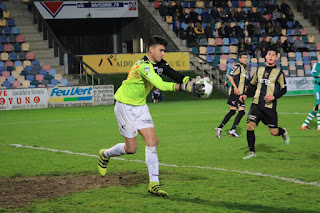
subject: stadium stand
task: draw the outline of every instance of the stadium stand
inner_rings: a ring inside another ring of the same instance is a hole
[[[3,16],[0,20],[0,88],[29,88],[53,86],[59,85],[64,86],[72,86],[67,79],[63,79],[61,74],[57,74],[55,69],[51,69],[48,64],[41,65],[41,61],[37,60],[35,53],[31,51],[30,44],[25,42],[25,38],[20,32],[20,28],[15,25],[14,17],[12,17],[10,11],[6,10],[5,2],[1,2],[0,6]],[[57,75],[57,79],[53,77]]]
[[[320,54],[320,43],[315,43],[314,35],[309,35],[307,30],[295,19],[291,9],[288,5],[283,3],[278,4],[277,0],[260,0],[245,1],[237,0],[230,1],[206,0],[182,0],[181,3],[163,0],[163,4],[159,2],[153,2],[157,5],[163,5],[161,10],[178,22],[175,26],[185,26],[175,30],[176,34],[181,40],[185,40],[187,34],[192,34],[197,42],[197,45],[189,46],[191,42],[186,42],[187,47],[190,47],[190,52],[199,56],[225,73],[233,62],[228,60],[235,58],[234,55],[242,51],[249,52],[252,59],[257,58],[257,61],[254,60],[248,65],[251,75],[256,71],[259,66],[264,66],[264,57],[266,53],[266,49],[271,46],[277,49],[281,53],[279,59],[276,64],[284,70],[286,76],[310,76],[310,72],[312,65],[318,61]],[[206,33],[200,34],[195,32],[194,27],[200,24]],[[227,60],[219,60],[221,55],[227,55]],[[242,38],[245,42],[241,43]],[[169,13],[169,10],[174,12]]]

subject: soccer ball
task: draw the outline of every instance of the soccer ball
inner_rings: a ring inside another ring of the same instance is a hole
[[[199,84],[204,84],[205,87],[204,88],[205,92],[204,93],[201,97],[202,98],[208,98],[211,94],[213,89],[212,82],[211,83],[208,77],[204,77],[206,78],[202,78],[196,83]]]

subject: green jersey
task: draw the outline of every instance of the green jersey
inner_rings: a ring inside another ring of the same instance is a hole
[[[118,101],[125,104],[134,105],[142,105],[146,104],[146,98],[149,93],[154,86],[163,91],[175,91],[175,83],[169,82],[164,82],[160,76],[155,72],[153,65],[157,64],[150,61],[146,55],[144,58],[135,63],[135,64],[130,70],[126,80],[124,80],[119,88],[115,94],[114,98]]]
[[[311,70],[312,75],[315,79],[315,84],[316,84],[320,85],[320,77],[319,79],[320,71],[320,63],[316,63],[313,65],[312,72]]]

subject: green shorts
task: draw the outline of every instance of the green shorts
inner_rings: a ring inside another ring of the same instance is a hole
[[[314,86],[314,90],[315,102],[315,106],[319,105],[320,103],[320,85],[315,84]]]

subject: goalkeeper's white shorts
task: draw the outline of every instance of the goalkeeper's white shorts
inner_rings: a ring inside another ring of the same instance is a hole
[[[145,104],[146,105],[137,106],[124,104],[117,101],[114,108],[115,114],[118,124],[120,133],[125,137],[128,138],[134,138],[137,136],[138,130],[151,127],[154,128],[154,124],[147,105]]]

